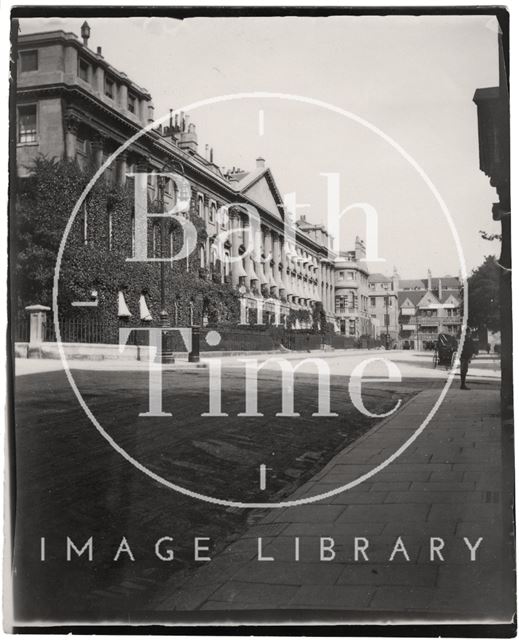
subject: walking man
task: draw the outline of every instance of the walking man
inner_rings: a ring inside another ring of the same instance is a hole
[[[475,352],[475,347],[471,337],[469,333],[466,333],[464,342],[460,357],[460,378],[461,380],[460,389],[465,390],[469,390],[465,383],[468,370],[469,364]]]

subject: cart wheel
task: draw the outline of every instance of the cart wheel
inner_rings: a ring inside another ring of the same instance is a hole
[[[433,368],[436,368],[438,364],[439,356],[438,358],[438,353],[435,351],[433,355]]]

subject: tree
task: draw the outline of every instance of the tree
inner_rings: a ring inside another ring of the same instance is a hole
[[[495,256],[486,256],[484,261],[478,268],[474,270],[468,280],[468,304],[469,310],[468,325],[482,332],[487,330],[494,331],[500,330],[499,266],[497,263]]]

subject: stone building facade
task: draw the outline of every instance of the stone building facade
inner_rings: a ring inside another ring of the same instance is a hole
[[[439,333],[447,333],[457,337],[461,328],[463,303],[461,293],[461,285],[459,277],[445,276],[441,278],[433,277],[429,269],[427,277],[423,279],[400,280],[398,294],[400,333],[401,345],[405,342],[412,348],[420,350],[432,348],[437,338]]]
[[[340,252],[335,261],[335,312],[338,332],[349,337],[372,337],[373,333],[372,324],[369,309],[369,296],[368,281],[369,273],[364,259],[366,255],[364,242],[357,237],[355,241],[355,249],[345,252]]]
[[[398,302],[398,275],[395,270],[392,279],[380,273],[376,273],[370,274],[368,278],[369,296],[369,311],[373,327],[374,337],[379,338],[386,344],[386,334],[388,346],[390,346],[398,343],[398,336],[399,330],[398,319],[399,315]]]
[[[198,262],[192,277],[237,289],[244,303],[241,307],[242,323],[254,323],[258,306],[275,322],[286,324],[292,315],[297,328],[311,327],[316,308],[320,310],[320,322],[335,323],[334,267],[326,228],[300,220],[295,227],[291,246],[284,244],[285,210],[283,200],[272,174],[262,158],[257,158],[255,168],[249,172],[236,169],[226,172],[215,162],[213,150],[206,145],[204,150],[199,149],[197,128],[186,113],[170,116],[168,124],[153,128],[139,136],[104,172],[105,183],[133,189],[136,174],[147,173],[148,201],[161,203],[164,211],[169,211],[180,199],[178,183],[159,174],[173,171],[189,184],[191,197],[185,216],[196,215],[204,222],[205,233],[198,235],[197,246],[191,248]],[[83,168],[98,168],[125,142],[155,120],[151,94],[105,60],[100,46],[95,52],[88,47],[90,30],[86,22],[82,28],[82,42],[72,33],[55,31],[18,36],[16,91],[17,113],[16,122],[18,178],[27,177],[30,163],[39,155],[73,161]],[[158,223],[151,228],[153,252],[159,244],[162,258],[172,255],[173,240],[166,242]],[[159,323],[156,301],[141,300],[139,305],[140,320]],[[247,207],[254,207],[260,218],[259,233],[254,235],[254,254],[248,253],[250,226]],[[127,301],[119,290],[112,312],[122,317],[136,301]],[[112,249],[112,228],[118,224],[107,211],[108,238],[107,251]],[[126,231],[134,251],[135,225],[132,213]],[[218,240],[222,233],[231,232],[224,243]],[[89,218],[85,209],[84,220]]]

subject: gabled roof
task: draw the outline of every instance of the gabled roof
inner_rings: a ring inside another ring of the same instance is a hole
[[[431,278],[431,286],[432,290],[438,290],[440,281],[441,281],[442,289],[448,289],[457,290],[460,286],[460,282],[458,277],[448,276],[444,276],[442,277],[435,277]],[[411,289],[409,290],[420,289],[427,290],[428,285],[428,281],[427,277],[422,279],[401,279],[399,283],[399,288],[402,289]]]
[[[460,296],[452,292],[448,292],[443,294],[441,300],[440,300],[442,304],[457,304],[461,303]]]
[[[418,306],[427,306],[430,304],[435,304],[435,305],[439,304],[439,301],[436,295],[431,291],[426,291],[422,296],[418,304]]]
[[[423,291],[409,291],[398,291],[398,303],[400,307],[403,306],[407,299],[414,307],[418,306],[419,302],[423,297]]]

